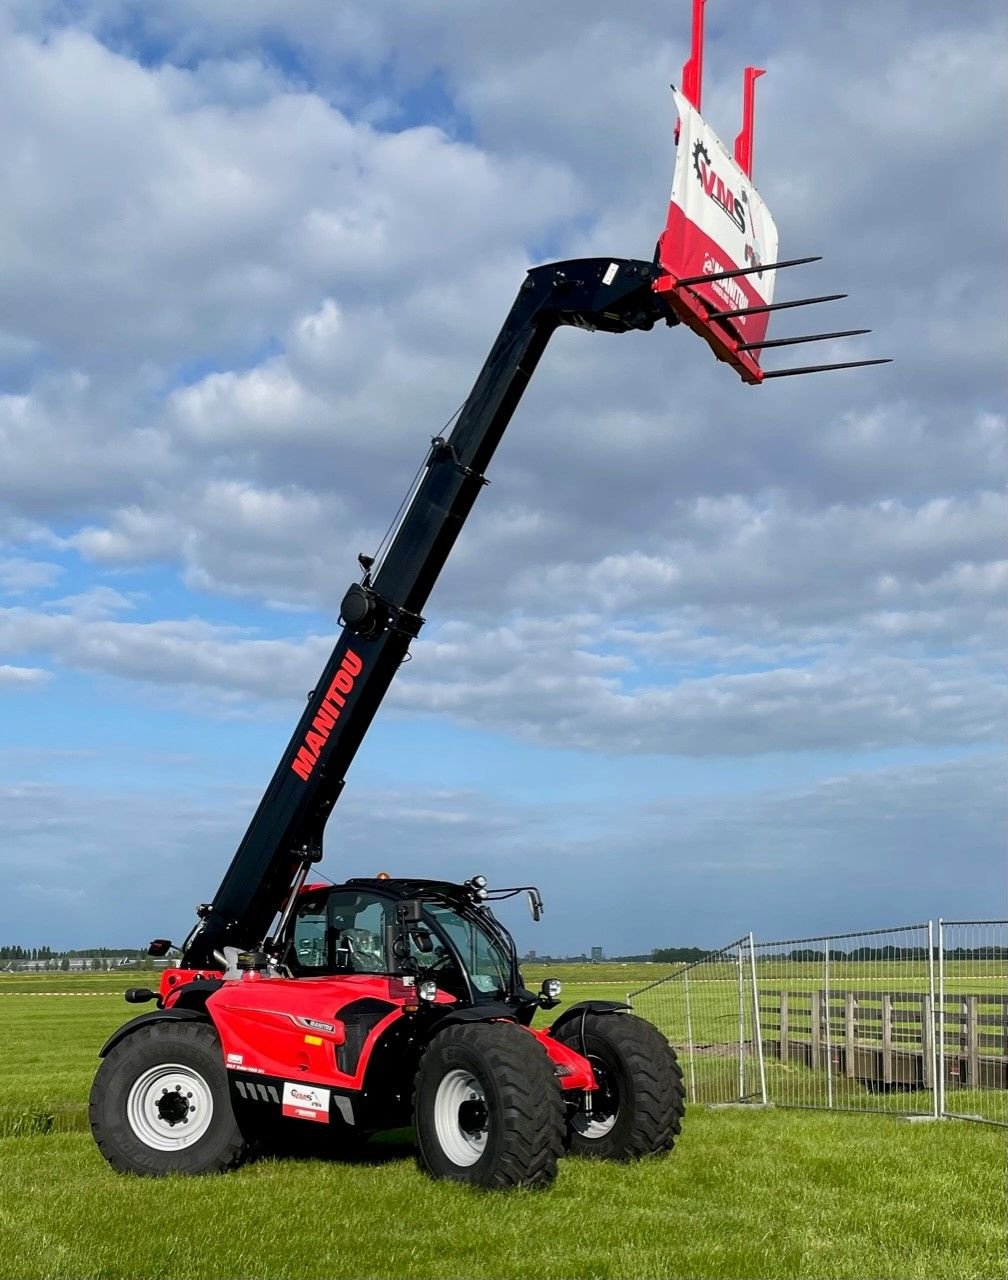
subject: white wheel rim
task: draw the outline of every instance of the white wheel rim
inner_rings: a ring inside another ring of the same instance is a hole
[[[572,1121],[575,1131],[582,1137],[590,1140],[602,1138],[611,1131],[617,1119],[618,1111],[610,1116],[600,1120],[587,1116],[583,1111],[575,1114]]]
[[[463,1069],[452,1069],[439,1082],[434,1101],[434,1126],[441,1149],[452,1163],[461,1167],[468,1167],[476,1163],[484,1153],[488,1141],[489,1115],[485,1093],[478,1080]]]
[[[207,1081],[192,1068],[178,1064],[160,1064],[149,1069],[136,1079],[129,1093],[126,1104],[127,1121],[134,1135],[147,1146],[158,1151],[177,1151],[193,1146],[205,1135],[211,1125],[213,1114],[213,1096]]]

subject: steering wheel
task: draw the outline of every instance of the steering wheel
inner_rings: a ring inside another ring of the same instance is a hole
[[[451,970],[455,967],[453,958],[447,949],[442,945],[438,945],[434,950],[433,954],[434,958],[427,964],[421,964],[424,975],[431,976]]]

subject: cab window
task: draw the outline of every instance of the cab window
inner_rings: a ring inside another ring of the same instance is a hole
[[[394,904],[366,892],[340,891],[329,896],[328,924],[333,968],[336,973],[387,973],[385,953],[385,924],[395,920]]]
[[[288,951],[288,962],[299,974],[324,973],[329,969],[327,951],[327,910],[325,899],[308,899],[296,910],[291,941]]]
[[[368,892],[342,891],[307,897],[295,911],[285,962],[297,976],[357,973],[386,973],[384,941],[386,919],[394,920],[394,905]]]

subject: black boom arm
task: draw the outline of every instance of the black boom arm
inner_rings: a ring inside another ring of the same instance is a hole
[[[641,260],[579,259],[531,269],[448,438],[433,440],[424,474],[381,561],[348,590],[340,612],[346,625],[211,904],[200,909],[198,922],[183,947],[182,967],[217,967],[214,952],[227,944],[247,948],[260,945],[304,865],[321,857],[324,825],[342,789],[344,776],[411,642],[423,623],[420,613],[483,484],[485,471],[554,330],[562,324],[614,332],[651,328],[659,320],[677,324],[676,314],[652,286],[661,269]]]

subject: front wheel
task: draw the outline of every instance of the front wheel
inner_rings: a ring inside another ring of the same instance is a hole
[[[206,1023],[165,1021],[142,1026],[115,1045],[102,1061],[90,1091],[89,1114],[92,1133],[103,1155],[116,1170],[154,1176],[172,1173],[197,1174],[222,1171],[237,1166],[245,1155],[245,1143],[232,1109],[219,1040],[213,1027]]]
[[[414,1119],[421,1167],[432,1175],[496,1190],[514,1186],[541,1188],[552,1183],[563,1147],[564,1119],[562,1093],[549,1058],[536,1037],[511,1022],[453,1024],[434,1036],[423,1055],[417,1075],[414,1100]]]
[[[579,1109],[568,1117],[567,1140],[571,1153],[582,1156],[627,1161],[670,1149],[680,1131],[685,1107],[682,1074],[674,1051],[655,1026],[629,1013],[597,1014],[589,1012],[561,1024],[554,1038],[590,1060],[598,1087],[591,1095],[591,1110]]]

